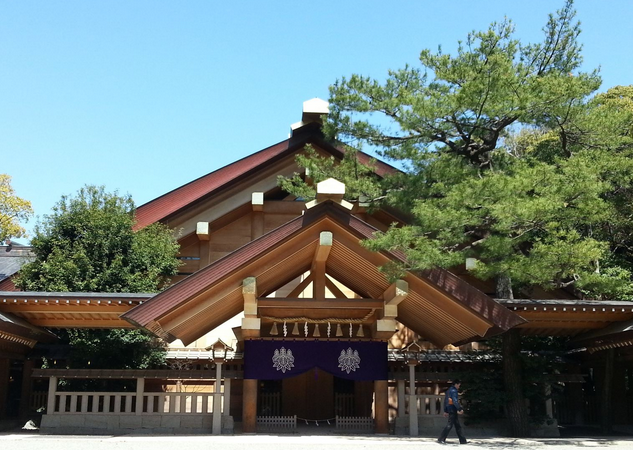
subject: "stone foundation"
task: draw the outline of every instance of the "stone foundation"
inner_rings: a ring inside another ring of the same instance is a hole
[[[211,434],[213,415],[181,415],[177,414],[153,415],[78,414],[54,414],[52,415],[43,415],[40,427],[41,434],[71,434],[94,435],[130,434]],[[222,416],[222,434],[233,434],[234,425],[232,416]]]

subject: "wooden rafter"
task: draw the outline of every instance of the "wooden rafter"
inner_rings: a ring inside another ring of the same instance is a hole
[[[329,276],[326,275],[325,281],[326,287],[337,299],[344,299],[348,298],[336,285]]]
[[[302,281],[289,293],[287,297],[291,298],[298,297],[309,285],[313,280],[313,274],[311,273]]]
[[[311,270],[311,274],[313,275],[313,293],[314,297],[325,297],[326,281],[326,265],[328,257],[332,247],[332,233],[329,231],[322,231],[319,238],[319,242],[316,248]]]

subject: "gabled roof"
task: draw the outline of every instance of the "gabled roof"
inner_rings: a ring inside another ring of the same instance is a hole
[[[178,338],[187,344],[239,313],[243,310],[242,281],[248,277],[257,277],[258,296],[264,297],[309,269],[321,231],[330,231],[333,235],[333,244],[327,263],[327,273],[364,297],[380,299],[390,284],[377,268],[390,260],[401,260],[402,256],[395,253],[373,253],[361,246],[359,240],[371,238],[377,230],[334,203],[328,201],[311,208],[303,215],[262,236],[183,280],[123,315],[124,319],[155,332],[170,340]],[[410,285],[410,294],[398,306],[400,322],[438,345],[478,338],[488,334],[495,334],[524,322],[520,317],[445,270],[437,270],[424,274],[408,274],[405,279]]]
[[[308,129],[287,139],[201,177],[138,207],[136,211],[137,222],[135,228],[139,229],[156,222],[164,220],[184,209],[223,190],[233,184],[246,178],[281,159],[298,152],[307,144],[313,144],[338,158],[343,158],[344,148],[333,145],[325,140],[319,130],[309,127],[304,127]],[[389,173],[398,172],[395,168],[377,159],[375,166],[377,175],[382,176]],[[366,153],[358,152],[358,157],[361,163],[368,164],[372,157]]]
[[[33,260],[35,256],[32,251],[31,247],[13,243],[8,246],[0,246],[0,290],[15,290],[15,287],[11,279],[19,270],[21,266]]]

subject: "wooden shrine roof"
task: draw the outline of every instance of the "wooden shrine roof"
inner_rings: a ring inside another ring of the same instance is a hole
[[[142,303],[156,294],[150,293],[110,293],[42,292],[5,291],[0,293],[0,312],[12,314],[23,319],[36,326],[51,328],[132,328],[131,324],[120,318],[121,314]]]
[[[373,253],[361,246],[359,240],[371,238],[376,229],[329,200],[306,211],[304,215],[292,220],[195,273],[123,315],[126,320],[150,330],[170,340],[181,339],[186,345],[243,310],[242,281],[248,277],[257,277],[258,297],[264,297],[309,269],[321,231],[330,231],[333,235],[333,244],[327,267],[327,273],[366,299],[380,299],[390,284],[377,268],[390,260],[400,260],[404,257],[396,253]],[[437,269],[423,274],[408,274],[406,279],[412,291],[399,306],[398,321],[439,345],[495,334],[524,322],[520,317],[447,271]]]
[[[262,150],[192,181],[138,207],[136,211],[136,230],[151,224],[163,220],[185,208],[190,207],[196,202],[219,192],[231,185],[246,178],[281,159],[298,152],[308,144],[313,144],[341,159],[345,150],[341,147],[337,147],[324,140],[319,129],[302,133]],[[375,170],[378,175],[383,176],[388,173],[398,172],[395,168],[379,160],[375,160]],[[366,153],[358,152],[358,158],[363,163],[367,165],[372,158]]]
[[[604,328],[612,324],[633,320],[633,302],[623,301],[574,300],[566,299],[541,299],[537,300],[527,299],[497,299],[498,302],[525,319],[526,323],[519,325],[524,334],[550,336],[564,335],[573,336]]]

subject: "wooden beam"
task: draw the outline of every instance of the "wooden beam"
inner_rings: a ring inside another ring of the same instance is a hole
[[[55,303],[30,303],[26,304],[0,304],[0,311],[10,313],[27,313],[32,314],[36,313],[53,314],[79,313],[96,314],[111,314],[115,313],[120,314],[127,312],[137,305],[121,304],[87,304],[83,303],[78,305],[77,304]]]
[[[289,293],[287,297],[290,298],[294,298],[299,296],[308,286],[312,281],[313,279],[313,274],[311,273],[302,281]]]
[[[376,321],[372,326],[372,338],[378,339],[387,340],[391,338],[396,331],[396,327],[397,325],[395,319],[391,318],[385,318]]]
[[[383,296],[385,302],[384,311],[384,317],[396,318],[398,315],[398,306],[407,296],[409,292],[409,286],[407,282],[403,280],[397,280],[386,289]]]
[[[322,231],[319,238],[319,242],[316,248],[311,271],[313,275],[313,297],[325,297],[326,281],[326,265],[328,257],[332,247],[332,233],[328,231]]]
[[[314,299],[294,298],[258,298],[258,308],[262,308],[311,309],[357,309],[361,308],[368,309],[382,309],[383,305],[383,301],[374,299],[327,299],[322,297]]]
[[[242,333],[245,338],[255,338],[260,336],[261,323],[261,319],[254,317],[244,317],[242,320],[242,326],[241,324]]]
[[[197,222],[196,227],[196,234],[199,240],[202,241],[208,241],[209,239],[209,223],[207,222]]]
[[[302,214],[305,209],[305,203],[298,201],[265,201],[263,209],[264,213],[269,214],[278,214],[298,216]]]
[[[90,319],[82,317],[81,318],[71,319],[48,319],[44,318],[40,319],[36,318],[29,318],[29,323],[37,326],[59,328],[134,328],[134,326],[125,320],[119,319]]]
[[[578,321],[572,322],[552,320],[553,321],[541,321],[524,323],[517,326],[517,328],[526,329],[582,329],[580,330],[589,329],[598,329],[603,328],[609,324],[604,322]]]
[[[398,280],[390,285],[385,291],[383,297],[386,305],[393,305],[395,306],[402,302],[406,298],[409,293],[409,286],[407,282],[403,280]]]
[[[331,279],[326,275],[325,281],[326,285],[326,287],[337,299],[341,298],[346,299],[348,298],[346,294],[341,291]]]
[[[322,231],[320,234],[319,243],[315,252],[314,261],[316,263],[321,262],[325,263],[326,262],[332,247],[333,237],[331,232],[327,231]]]
[[[251,202],[253,212],[254,211],[263,211],[264,207],[264,193],[262,192],[253,192]]]
[[[257,292],[256,277],[248,277],[243,280],[242,287],[242,294],[244,298],[244,313],[246,317],[256,317],[257,315],[258,300],[257,299]]]

